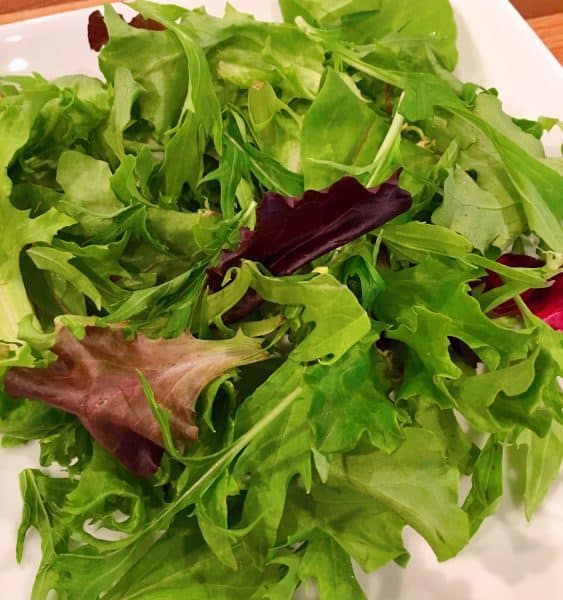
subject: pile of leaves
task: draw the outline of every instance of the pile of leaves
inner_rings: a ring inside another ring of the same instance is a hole
[[[4,447],[39,440],[41,467],[20,474],[24,506],[16,554],[21,560],[27,531],[33,526],[41,534],[43,558],[32,596],[40,600],[52,590],[71,600],[142,598],[291,599],[301,583],[314,579],[322,599],[363,598],[351,561],[368,573],[391,561],[408,563],[401,532],[407,524],[426,539],[440,561],[455,556],[496,509],[503,490],[503,457],[516,449],[527,458],[519,463],[526,517],[530,518],[557,477],[563,456],[563,405],[557,377],[562,375],[563,160],[546,157],[540,138],[557,120],[526,121],[505,115],[496,92],[456,80],[456,27],[448,0],[418,2],[416,20],[410,0],[348,0],[335,6],[315,0],[279,0],[285,23],[262,23],[228,6],[224,17],[136,0],[132,5],[142,15],[129,24],[110,6],[90,19],[90,36],[104,80],[72,75],[48,82],[39,75],[0,78],[0,425]],[[461,480],[470,479],[470,491],[462,498]]]

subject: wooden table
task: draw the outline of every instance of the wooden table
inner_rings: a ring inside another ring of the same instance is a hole
[[[552,51],[563,65],[563,14],[561,0],[512,0],[513,4],[519,9],[540,37]],[[0,0],[0,23],[12,21],[39,16],[62,10],[68,10],[87,7],[103,3],[103,0]]]

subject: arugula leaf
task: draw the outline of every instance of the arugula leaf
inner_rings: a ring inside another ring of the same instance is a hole
[[[144,89],[134,79],[133,75],[129,69],[119,66],[115,69],[113,85],[114,87],[114,101],[111,109],[106,127],[102,135],[103,139],[115,155],[116,159],[123,161],[125,158],[125,150],[123,137],[123,133],[127,126],[131,123],[133,106]]]
[[[55,248],[37,246],[27,250],[27,253],[31,258],[36,266],[41,269],[47,270],[60,276],[73,285],[77,290],[90,298],[99,310],[101,307],[102,301],[100,293],[87,277],[69,262],[74,258],[72,254]]]
[[[20,474],[20,487],[24,503],[22,519],[18,532],[17,548],[16,552],[18,563],[23,559],[23,546],[26,534],[31,526],[37,529],[41,535],[42,559],[42,565],[53,559],[60,541],[58,537],[57,525],[61,526],[60,515],[53,514],[50,506],[56,502],[60,502],[73,487],[73,481],[62,478],[52,478],[36,470],[27,469]]]
[[[410,222],[385,225],[381,231],[381,236],[387,246],[400,256],[417,263],[423,262],[430,255],[434,254],[445,257],[466,258],[473,246],[469,240],[449,228],[438,225],[432,225],[417,221]]]
[[[321,597],[330,600],[336,600],[344,597],[353,600],[366,598],[353,574],[352,566],[346,552],[330,537],[325,536],[314,539],[308,543],[299,568],[299,574],[302,579],[312,577],[317,581]]]
[[[518,236],[524,232],[524,226],[519,211],[513,202],[505,204],[490,192],[481,189],[464,170],[457,167],[445,182],[444,191],[444,202],[435,212],[432,218],[434,223],[454,230],[467,238],[473,246],[483,252],[492,245],[502,250],[510,245]]]
[[[301,172],[301,131],[302,119],[285,103],[279,99],[269,82],[263,83],[257,83],[248,90],[248,107],[249,117],[260,149],[270,155],[289,171],[297,173]]]
[[[563,426],[559,423],[554,423],[550,432],[542,438],[532,432],[527,431],[522,437],[521,442],[527,446],[526,463],[525,508],[526,517],[530,520],[544,499],[552,483],[558,478],[563,462]]]
[[[2,446],[10,446],[25,443],[31,440],[48,438],[68,422],[70,418],[42,403],[28,400],[18,400],[9,398],[4,392],[0,390],[0,431],[3,435],[2,440]]]
[[[25,502],[17,548],[19,559],[29,527],[39,530],[44,553],[32,597],[116,598],[195,597],[291,600],[299,586],[314,581],[322,598],[362,597],[350,560],[369,573],[392,560],[403,566],[410,559],[401,539],[405,525],[421,533],[441,561],[455,555],[496,508],[502,493],[502,457],[507,446],[522,446],[525,514],[530,518],[559,474],[563,407],[557,381],[563,369],[563,337],[559,330],[561,273],[561,158],[546,158],[540,138],[557,120],[525,121],[505,114],[496,92],[461,82],[451,72],[457,61],[454,14],[447,0],[428,0],[416,10],[408,0],[281,0],[285,23],[263,23],[228,6],[222,19],[205,12],[140,0],[133,5],[142,12],[128,24],[111,7],[93,16],[89,33],[105,46],[99,58],[104,80],[78,75],[47,82],[40,75],[0,77],[0,212],[0,427],[6,447],[38,439],[40,466],[57,468],[57,478],[37,470],[25,470],[20,483]],[[462,477],[472,478],[471,490],[460,507],[457,490]],[[465,424],[489,440],[479,448]],[[44,402],[10,397],[7,393],[42,398]],[[135,477],[136,466],[150,477]]]
[[[490,436],[476,462],[472,480],[472,486],[463,507],[468,514],[470,521],[471,536],[478,530],[485,518],[493,514],[496,510],[503,491],[503,447],[496,436]]]

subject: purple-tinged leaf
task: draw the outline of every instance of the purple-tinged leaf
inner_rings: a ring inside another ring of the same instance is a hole
[[[88,24],[88,39],[91,50],[98,52],[109,42],[109,34],[104,17],[100,11],[96,10],[90,14]],[[138,13],[128,24],[135,28],[156,31],[162,31],[166,29],[162,24],[150,19],[145,19]]]
[[[290,198],[269,192],[265,194],[257,211],[257,222],[255,230],[242,229],[240,246],[234,251],[223,251],[218,268],[208,270],[208,279],[211,290],[216,291],[222,286],[224,277],[229,269],[239,264],[243,258],[262,263],[275,276],[290,275],[313,260],[332,250],[336,249],[381,226],[411,208],[412,198],[408,192],[399,188],[393,179],[373,189],[367,189],[352,177],[345,177],[323,191],[308,190],[301,198]],[[252,312],[260,303],[260,297],[255,294],[250,298],[246,297],[226,316],[228,321],[235,321]]]
[[[43,369],[13,368],[7,374],[4,384],[6,392],[12,396],[32,398],[76,415],[96,440],[138,476],[150,476],[158,468],[164,444],[161,431],[144,393],[138,373],[142,372],[152,389],[158,404],[170,413],[170,429],[176,440],[187,442],[198,440],[198,429],[195,423],[195,403],[202,389],[211,381],[234,367],[264,360],[269,356],[256,341],[241,335],[229,340],[199,340],[187,333],[178,338],[154,340],[139,334],[131,341],[125,340],[120,330],[88,327],[84,339],[78,340],[65,328],[59,330],[53,351],[58,357],[56,362]]]

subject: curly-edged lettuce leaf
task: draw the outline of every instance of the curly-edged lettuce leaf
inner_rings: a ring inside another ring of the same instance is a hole
[[[3,232],[0,242],[0,364],[5,365],[15,364],[32,365],[35,361],[28,343],[19,339],[19,328],[25,319],[34,319],[35,314],[27,294],[20,269],[20,254],[23,249],[37,243],[50,244],[58,231],[73,224],[74,220],[54,209],[49,210],[32,219],[31,210],[18,210],[10,201],[12,183],[7,174],[8,169],[18,151],[27,141],[31,134],[33,125],[44,105],[56,95],[56,88],[40,80],[31,79],[21,84],[26,88],[20,94],[5,98],[3,109],[0,113],[0,136],[3,141],[0,153],[0,204]]]
[[[319,88],[324,68],[325,56],[322,47],[310,39],[300,29],[283,24],[264,24],[247,18],[243,15],[236,14],[231,7],[227,14],[227,20],[223,21],[206,16],[205,20],[208,35],[203,35],[203,43],[209,46],[207,53],[211,68],[220,85],[225,86],[223,93],[230,97],[239,89],[249,89],[257,82],[268,82],[274,87],[283,89],[283,99],[300,99],[313,100]],[[195,38],[202,36],[200,24],[193,20],[193,16],[185,20]],[[198,22],[204,18],[199,15]]]
[[[353,15],[379,10],[381,4],[381,0],[340,0],[336,3],[333,3],[329,6],[321,0],[281,0],[280,5],[284,19],[288,22],[293,23],[298,16],[302,17],[308,20],[313,24],[328,26],[339,23],[344,16]]]
[[[318,273],[304,276],[276,277],[263,273],[255,263],[244,261],[240,268],[236,269],[236,278],[223,289],[207,297],[207,317],[210,322],[216,320],[238,304],[245,296],[250,288],[262,299],[273,304],[302,308],[297,317],[302,325],[315,325],[312,329],[296,347],[291,354],[293,360],[306,362],[323,358],[331,361],[336,360],[370,331],[370,319],[351,291],[327,273]]]
[[[53,209],[34,219],[30,218],[29,211],[21,211],[13,207],[7,199],[0,199],[0,206],[3,216],[3,225],[6,229],[6,234],[1,237],[0,249],[0,364],[18,364],[31,366],[34,362],[27,344],[19,339],[19,328],[25,318],[34,317],[35,313],[27,295],[19,265],[20,252],[24,247],[34,243],[50,243],[58,230],[73,224],[75,221]]]
[[[354,450],[364,434],[373,446],[389,452],[397,448],[403,442],[403,434],[400,428],[398,412],[388,397],[389,384],[385,382],[384,375],[385,366],[381,357],[377,357],[375,342],[378,336],[368,336],[345,354],[338,363],[328,366],[320,365],[311,369],[305,374],[304,385],[310,387],[314,396],[309,416],[315,436],[315,448],[327,455]]]
[[[463,372],[452,360],[449,351],[450,337],[461,339],[473,349],[484,363],[492,370],[528,356],[532,341],[527,331],[518,331],[502,325],[489,318],[483,313],[478,301],[471,296],[468,283],[479,276],[480,271],[464,263],[429,256],[420,265],[398,271],[380,270],[387,287],[376,299],[375,312],[379,319],[395,324],[386,334],[409,345],[419,356],[436,382],[443,378],[457,379]],[[430,355],[427,350],[430,343],[433,350]]]
[[[428,430],[407,427],[405,442],[394,452],[390,454],[380,451],[352,453],[344,457],[339,455],[331,462],[326,483],[329,492],[337,498],[345,496],[344,492],[349,492],[353,498],[352,507],[359,512],[365,510],[368,520],[370,514],[380,512],[380,527],[385,527],[386,520],[390,537],[393,529],[408,524],[426,539],[440,560],[445,560],[457,554],[469,540],[469,525],[467,515],[458,504],[458,471],[443,458],[443,448],[437,437]],[[396,557],[403,553],[396,537],[394,542]],[[346,532],[341,530],[340,539],[346,539]],[[319,512],[318,518],[322,524],[323,516]]]
[[[477,430],[494,433],[509,432],[520,426],[530,429],[540,436],[546,436],[554,419],[561,421],[561,405],[556,378],[560,369],[560,341],[555,338],[551,342],[544,337],[560,335],[542,323],[519,330],[502,325],[484,314],[477,300],[470,295],[466,282],[472,279],[468,266],[447,268],[441,260],[429,258],[418,266],[397,272],[381,272],[387,285],[385,291],[376,298],[375,313],[386,320],[391,301],[397,308],[397,326],[385,331],[388,337],[400,341],[408,347],[403,382],[399,394],[405,397],[421,396],[436,402],[443,407],[456,407]],[[475,372],[458,352],[461,339],[487,367],[484,373]],[[428,355],[429,343],[433,351]]]
[[[68,150],[60,158],[57,171],[57,180],[65,193],[65,199],[56,205],[61,211],[65,212],[80,223],[81,233],[87,236],[91,236],[99,232],[109,225],[113,217],[124,209],[124,205],[117,199],[111,188],[110,182],[112,173],[109,165],[106,161],[97,160],[81,152]]]
[[[441,445],[432,433],[421,429],[405,429],[406,442],[390,455],[380,452],[352,455],[345,459],[341,458],[334,461],[329,472],[328,484],[350,487],[364,493],[367,497],[388,507],[421,534],[431,546],[439,560],[445,560],[456,555],[467,542],[469,533],[466,515],[458,505],[458,471],[443,459]]]

